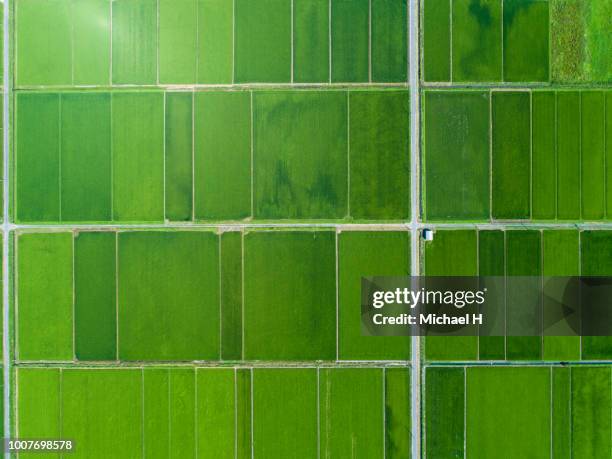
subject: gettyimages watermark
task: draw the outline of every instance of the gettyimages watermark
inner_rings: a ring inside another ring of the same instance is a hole
[[[552,277],[530,276],[507,277],[501,276],[461,277],[416,276],[412,277],[372,277],[362,278],[361,310],[362,334],[370,336],[590,336],[612,336],[612,277]]]

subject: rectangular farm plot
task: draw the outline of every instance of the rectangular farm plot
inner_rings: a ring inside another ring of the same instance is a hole
[[[80,457],[136,457],[142,454],[143,420],[142,389],[142,371],[138,369],[122,370],[113,369],[101,370],[75,369],[63,369],[61,379],[61,432],[66,438],[75,439],[75,450]],[[89,422],[82,422],[85,418]]]
[[[169,432],[170,456],[172,458],[180,459],[190,457],[196,458],[196,433],[195,429],[196,413],[195,402],[196,404],[195,370],[192,368],[176,368],[169,371],[169,380],[168,384],[169,390],[169,423],[168,428]]]
[[[319,385],[321,457],[347,457],[358,451],[363,457],[372,458],[381,458],[385,456],[384,446],[385,426],[383,416],[384,411],[383,400],[383,369],[372,368],[368,369],[320,369]]]
[[[423,3],[423,20],[422,24],[423,34],[423,53],[422,70],[423,80],[430,82],[443,82],[451,80],[451,9],[452,1],[447,1],[425,0]]]
[[[261,219],[343,219],[347,213],[347,155],[347,93],[336,91],[282,92],[255,92],[253,101],[254,217]]]
[[[329,56],[330,52],[329,39],[329,0],[294,0],[293,27],[293,69],[294,81],[300,83],[325,82],[330,79],[330,63]]]
[[[502,4],[503,0],[485,0],[481,1],[452,1],[452,80],[457,82],[498,81],[502,80],[502,29],[501,24]]]
[[[571,423],[572,427],[571,442],[573,457],[587,457],[597,459],[604,459],[612,449],[612,428],[611,424],[612,404],[611,394],[612,370],[608,365],[603,367],[579,367],[571,368],[571,380],[570,384],[571,396]]]
[[[20,438],[61,438],[61,428],[60,421],[61,403],[60,396],[61,378],[60,369],[54,368],[31,368],[20,368],[16,371],[15,382],[17,388],[15,400],[18,408],[15,426],[16,434]],[[40,453],[34,454],[20,454],[19,458],[30,457],[40,457]],[[50,455],[44,456],[58,458],[60,454]]]
[[[331,4],[331,29],[332,51],[332,74],[331,78],[333,82],[363,82],[369,80],[369,0],[334,0]]]
[[[61,113],[60,117],[61,121],[61,220],[66,221],[107,221],[111,219],[111,124],[110,93],[65,93],[60,96]]]
[[[72,80],[71,72],[72,68],[70,21],[70,7],[72,3],[61,0],[53,0],[42,2],[34,0],[20,0],[16,9],[16,36],[18,44],[16,62],[17,84],[70,84]]]
[[[557,209],[556,194],[557,190],[556,123],[556,93],[551,91],[532,92],[532,217],[536,220],[552,220],[556,218]]]
[[[428,0],[423,1],[423,28],[424,36],[423,53],[424,81],[431,82],[549,82],[549,0]]]
[[[111,37],[111,13],[110,0],[81,0],[71,2],[72,8],[72,52],[73,84],[78,85],[108,84],[110,79]]]
[[[114,0],[112,11],[112,83],[117,84],[155,84],[158,79],[158,55],[157,44],[159,39],[157,23],[158,19],[157,0]]]
[[[482,367],[453,368],[429,367],[425,370],[425,402],[426,410],[425,441],[428,457],[446,457],[465,456],[471,458],[488,458],[503,453],[505,457],[576,457],[603,458],[609,456],[611,425],[611,368],[607,364],[602,366]]]
[[[116,232],[82,232],[76,234],[74,238],[74,289],[75,355],[78,360],[113,360],[117,359],[116,338],[116,330],[117,326],[116,317]]]
[[[580,237],[581,258],[580,273],[584,276],[607,276],[612,275],[612,232],[608,231],[582,231]],[[612,355],[612,337],[601,336],[595,337],[587,337],[582,337],[582,358],[586,360],[591,359],[595,360],[610,359]]]
[[[528,324],[533,327],[531,331],[535,334],[542,330],[542,323],[541,300],[535,300],[528,290],[531,289],[519,289],[513,282],[513,276],[533,276],[534,287],[531,292],[536,291],[541,282],[539,278],[542,273],[541,259],[542,236],[541,232],[533,230],[506,231],[506,273],[507,277],[506,284],[506,325],[509,335],[514,335],[513,330],[520,330]],[[508,360],[534,360],[542,358],[542,338],[538,336],[507,336],[506,341],[506,352]],[[527,310],[522,306],[526,304],[538,304],[538,308],[534,310]]]
[[[317,369],[252,369],[253,411],[253,439],[254,457],[270,458],[309,457],[317,457],[318,422],[317,411]]]
[[[431,221],[510,220],[553,221],[597,221],[609,219],[610,172],[609,143],[611,131],[606,113],[610,104],[608,91],[549,90],[492,91],[490,108],[482,104],[477,112],[465,103],[459,104],[460,98],[480,94],[488,99],[488,93],[471,91],[427,90],[424,99],[424,191],[424,219]],[[489,177],[488,148],[492,169]],[[490,217],[487,210],[490,200],[492,208]]]
[[[597,91],[586,91],[581,93],[581,104],[580,108],[581,120],[581,195],[582,219],[587,220],[600,220],[604,218],[605,212],[605,190],[606,186],[605,167],[605,149],[606,137],[605,132],[606,110],[604,97],[605,93]]]
[[[410,124],[408,91],[390,88],[377,90],[285,91],[101,91],[21,92],[16,96],[15,214],[18,223],[89,222],[235,221],[252,218],[262,220],[312,220],[405,221],[409,215],[409,158]]]
[[[170,448],[170,435],[169,431],[170,421],[170,369],[166,368],[147,368],[142,370],[142,391],[144,420],[143,421],[144,451],[147,452],[147,456],[151,456],[155,458],[165,458],[169,456]]]
[[[157,8],[158,20],[158,47],[159,83],[187,84],[196,82],[196,69],[198,37],[198,17],[197,10],[199,1],[195,0],[159,0]]]
[[[456,368],[450,367],[431,367],[425,369],[424,414],[424,448],[427,457],[465,457],[465,445],[464,441],[465,423],[464,411],[465,407],[465,369],[460,367]]]
[[[82,0],[69,2],[58,0],[20,0],[16,9],[16,82],[18,87],[37,86],[202,84],[285,83],[369,83],[401,83],[407,80],[408,11],[407,0],[207,0]]]
[[[20,0],[16,8],[16,79],[17,85],[37,85],[108,84],[110,77],[110,39],[111,33],[110,0],[83,0],[71,2],[52,0],[43,1],[29,0]]]
[[[21,222],[46,221],[58,221],[60,217],[60,182],[59,175],[60,153],[59,118],[60,110],[58,94],[47,94],[21,93],[16,96],[16,150],[15,167],[16,221]]]
[[[470,230],[452,230],[450,231],[436,231],[433,242],[425,243],[424,252],[424,273],[429,276],[472,276],[477,275],[478,267],[478,247],[477,232]],[[438,336],[425,338],[425,355],[427,360],[467,360],[476,359],[478,354],[478,340],[476,336],[452,337],[443,337]]]
[[[411,439],[411,419],[410,400],[411,396],[410,383],[410,369],[406,368],[387,368],[383,370],[385,406],[385,428],[386,432],[385,445],[385,458],[397,459],[410,457]]]
[[[547,230],[542,233],[542,271],[544,276],[575,276],[580,274],[580,235],[578,231],[570,230]],[[579,360],[581,356],[581,337],[551,336],[545,336],[543,343],[543,359],[558,361]],[[545,301],[545,308],[547,299]]]
[[[409,276],[410,235],[406,232],[353,232],[343,231],[338,236],[339,308],[338,340],[339,350],[339,358],[345,360],[410,360],[410,339],[406,337],[369,337],[361,335],[361,278],[372,275],[381,276]]]
[[[291,35],[292,29],[291,20],[291,0],[262,0],[255,2],[251,0],[235,0],[235,79],[236,83],[253,82],[262,82],[278,83],[291,81]]]
[[[164,144],[165,156],[165,180],[164,184],[165,198],[165,215],[167,219],[177,221],[191,220],[193,215],[193,163],[194,159],[193,140],[193,93],[166,93],[165,98]]]
[[[72,274],[73,252],[72,234],[67,232],[41,233],[18,234],[16,242],[17,284],[17,353],[18,360],[73,360],[73,339],[72,335],[73,307]]]
[[[219,244],[217,235],[209,232],[169,232],[123,232],[118,234],[118,270],[119,359],[124,360],[213,360],[219,359],[219,329],[220,325],[219,300]]]
[[[485,92],[471,92],[427,91],[425,95],[424,103],[425,155],[424,161],[425,175],[425,189],[424,216],[426,220],[484,220],[489,218],[490,211],[489,198],[489,162],[489,94]]]
[[[461,275],[506,276],[506,289],[505,304],[500,306],[506,310],[503,324],[508,336],[426,337],[425,356],[428,361],[448,360],[463,361],[477,360],[486,361],[521,360],[570,361],[606,360],[612,353],[612,345],[609,337],[538,336],[544,323],[549,333],[553,331],[546,309],[541,310],[548,298],[531,298],[529,292],[537,289],[546,276],[604,276],[612,272],[612,233],[604,230],[583,231],[563,229],[528,230],[436,230],[432,242],[421,242],[424,255],[424,274],[429,275]],[[517,289],[513,284],[515,276],[533,276],[534,289]],[[524,330],[525,324],[530,324],[534,327],[532,331],[537,336],[523,336],[512,330]],[[561,334],[566,333],[567,323],[559,322],[554,325]],[[523,304],[538,304],[533,310],[522,308]]]
[[[580,94],[576,92],[561,92],[557,93],[557,215],[559,220],[577,220],[581,218],[580,196],[581,177],[579,173],[581,163],[580,128]]]
[[[503,12],[504,38],[503,48],[504,52],[504,81],[514,82],[549,81],[549,0],[504,0]]]
[[[371,81],[376,82],[402,82],[407,81],[407,13],[407,0],[372,0],[371,5],[371,15],[370,19],[371,25]]]
[[[551,56],[552,62],[552,77],[554,81],[563,83],[576,82],[598,82],[609,83],[612,76],[612,69],[609,58],[612,43],[607,35],[610,30],[608,19],[612,11],[610,3],[606,0],[593,0],[588,2],[570,1],[558,1],[552,2],[550,7],[552,44]]]
[[[410,126],[409,93],[405,91],[350,91],[349,95],[350,139],[350,216],[355,219],[404,220],[409,219],[410,209]]]
[[[479,231],[477,235],[478,243],[478,272],[479,276],[503,276],[506,270],[505,261],[505,235],[504,231],[492,230],[490,231]],[[505,359],[506,345],[504,336],[478,336],[478,358],[481,360],[501,360]],[[505,311],[505,299],[502,299],[504,305],[500,304],[494,305],[500,308],[504,307]]]
[[[25,438],[44,438],[65,435],[74,442],[76,457],[166,457],[229,458],[266,457],[342,457],[354,451],[364,452],[368,458],[404,458],[409,455],[410,439],[409,370],[405,368],[259,368],[251,369],[170,367],[160,368],[51,368],[37,367],[17,369],[15,380],[17,433]]]
[[[530,115],[531,104],[530,94],[526,92],[495,92],[492,96],[492,215],[493,219],[530,219],[531,198],[530,193],[531,174]]]
[[[204,84],[216,83],[227,84],[233,81],[234,16],[234,4],[223,0],[209,0],[205,1],[197,1],[198,14],[197,21],[198,26],[197,37],[198,42],[197,67],[197,83]]]
[[[252,95],[248,92],[204,92],[195,94],[194,125],[195,129],[194,172],[195,219],[230,220],[237,220],[246,218],[251,215],[251,156],[252,150],[251,101]]]
[[[605,159],[606,165],[605,170],[606,192],[606,218],[612,215],[612,116],[608,116],[607,114],[612,112],[612,91],[607,91],[605,94],[605,106],[606,116],[604,129],[606,138]]]
[[[466,457],[475,458],[488,458],[501,451],[509,457],[550,457],[551,407],[551,368],[525,368],[466,368],[466,398],[465,402],[466,432]]]
[[[117,93],[112,95],[112,110],[113,192],[113,215],[115,220],[130,221],[161,221],[164,217],[163,199],[164,191],[164,129],[164,97],[162,93],[151,92],[149,93]]]
[[[244,360],[331,360],[336,358],[336,319],[335,233],[330,231],[303,231],[269,232],[254,231],[245,234],[244,239]]]
[[[242,260],[243,238],[242,232],[233,231],[221,233],[220,245],[221,307],[221,334],[222,338],[221,347],[221,356],[223,360],[240,360],[242,356],[242,323],[243,301],[243,281]]]
[[[241,456],[235,456],[236,413],[237,411],[235,386],[236,371],[232,369],[196,369],[196,391],[197,397],[196,402],[197,410],[196,415],[197,457],[205,459],[230,459]]]

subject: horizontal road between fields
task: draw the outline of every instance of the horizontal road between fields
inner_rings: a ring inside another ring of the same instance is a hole
[[[302,89],[320,89],[324,90],[335,89],[367,88],[368,89],[391,88],[399,88],[407,89],[409,84],[405,82],[391,83],[361,82],[357,83],[328,82],[316,83],[288,83],[248,83],[240,84],[236,83],[232,84],[192,84],[188,85],[168,84],[153,84],[149,85],[127,84],[101,85],[38,85],[22,85],[14,88],[13,92],[26,91],[62,91],[103,90],[137,90],[141,91],[154,90],[181,91],[216,90],[226,90],[230,91],[241,90],[245,90]]]
[[[410,361],[327,361],[323,362],[307,361],[294,362],[282,361],[168,361],[135,361],[129,362],[113,360],[107,361],[81,361],[66,360],[62,361],[15,361],[13,365],[17,367],[90,368],[151,368],[173,367],[202,368],[236,369],[281,368],[289,369],[326,368],[406,368],[410,366]]]
[[[499,229],[554,229],[601,230],[612,230],[612,221],[595,222],[485,222],[445,223],[441,222],[393,223],[344,223],[340,222],[312,223],[273,223],[263,222],[259,223],[247,222],[215,223],[183,222],[149,223],[94,223],[70,224],[66,223],[16,224],[3,224],[4,231],[35,230],[48,231],[61,230],[104,230],[173,229],[217,229],[221,231],[238,231],[244,229],[300,229],[335,229],[339,231],[364,230],[379,231],[407,231],[429,229],[479,229],[486,230]]]
[[[428,362],[423,366],[430,367],[543,367],[598,366],[608,366],[612,365],[612,360],[597,360],[575,361],[540,361],[536,360],[532,361],[505,361],[496,360],[492,361],[432,361]]]

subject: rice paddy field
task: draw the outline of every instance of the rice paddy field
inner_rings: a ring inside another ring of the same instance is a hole
[[[361,278],[373,276],[503,276],[509,287],[516,276],[612,276],[612,1],[602,0],[6,0],[0,3],[3,165],[2,258],[2,436],[23,439],[70,439],[75,451],[14,452],[3,457],[333,459],[609,458],[612,451],[612,337],[533,336],[403,337],[362,335]],[[543,328],[540,312],[521,309],[522,295],[508,288],[504,296],[504,326],[527,322]]]
[[[612,125],[607,114],[612,108],[612,92],[608,90],[481,90],[425,90],[423,98],[423,192],[422,213],[425,221],[607,221],[612,213],[612,179],[610,167],[612,163]],[[449,154],[460,152],[456,160],[449,161]]]

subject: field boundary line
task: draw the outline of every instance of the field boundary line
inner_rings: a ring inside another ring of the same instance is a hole
[[[3,335],[2,340],[3,364],[3,410],[4,420],[3,425],[5,438],[11,438],[11,415],[12,411],[11,400],[11,383],[10,318],[10,284],[11,274],[9,270],[10,244],[9,204],[10,200],[9,178],[10,114],[10,94],[12,89],[11,82],[10,51],[11,38],[9,17],[13,5],[11,0],[5,0],[3,14],[3,66],[4,70],[3,79],[3,140],[3,198],[2,249],[2,280],[3,302],[3,323],[2,327]],[[7,452],[5,458],[10,458],[11,454]],[[14,385],[17,387],[17,376]]]

